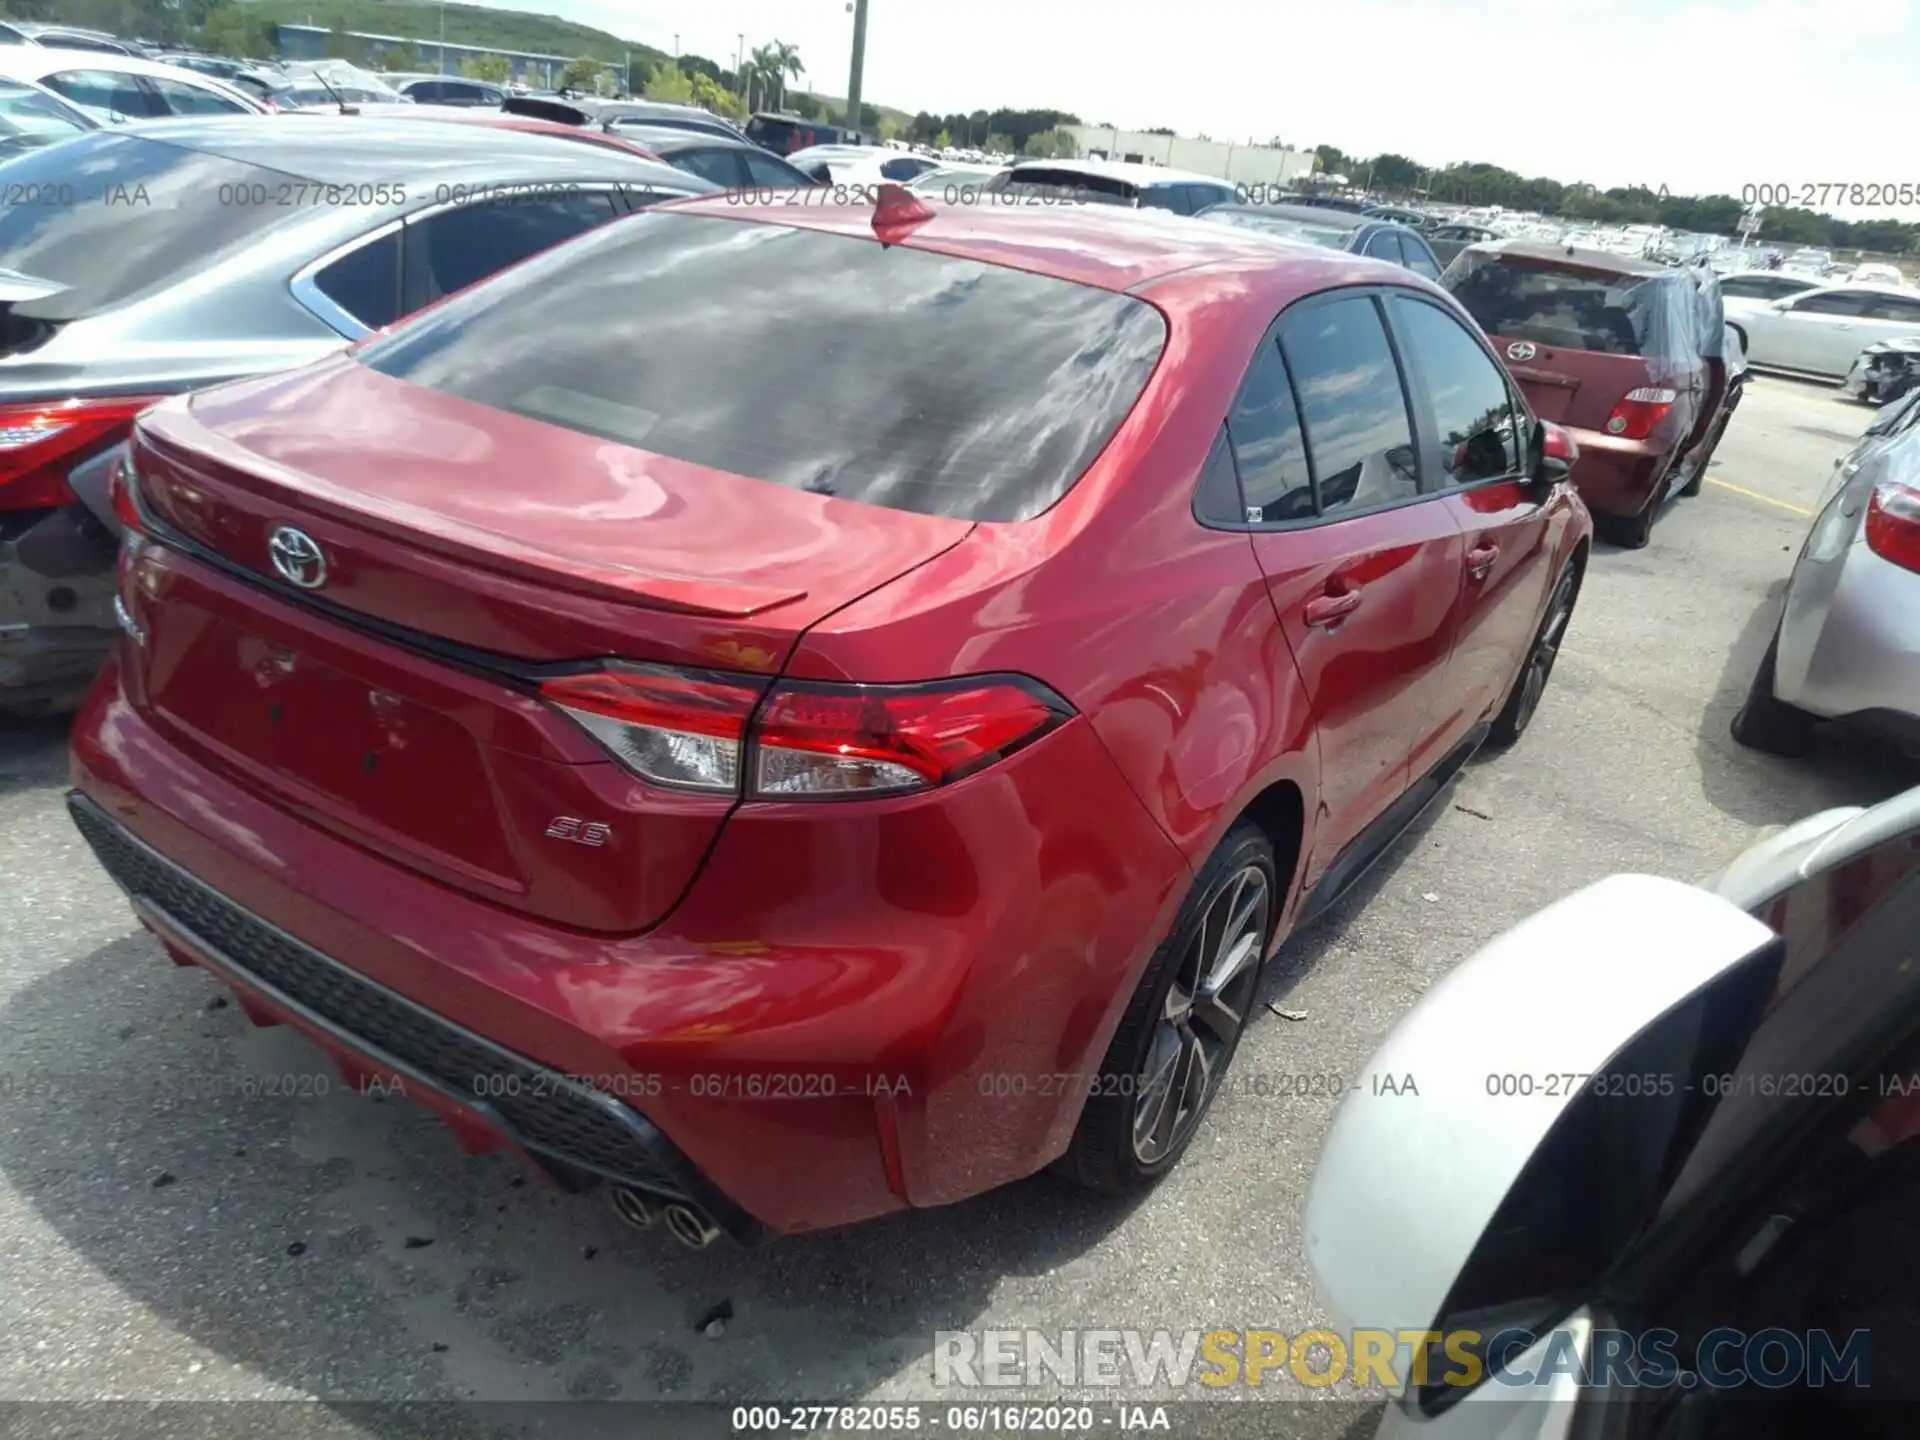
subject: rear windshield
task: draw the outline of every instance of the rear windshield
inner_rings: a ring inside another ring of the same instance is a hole
[[[1139,190],[1133,183],[1110,175],[1042,166],[1024,165],[1017,168],[1000,172],[987,183],[986,189],[997,192],[1015,190],[1023,194],[1132,206],[1138,202]]]
[[[24,316],[52,321],[76,319],[121,304],[203,268],[259,239],[270,226],[301,211],[272,201],[286,190],[286,177],[278,172],[104,128],[27,154],[0,166],[0,188],[9,202],[0,208],[0,269],[68,286],[58,295],[14,307]]]
[[[1488,334],[1567,349],[1646,358],[1652,373],[1691,369],[1704,355],[1719,355],[1721,344],[1718,287],[1702,285],[1683,272],[1648,277],[1556,268],[1532,258],[1520,259],[1468,249],[1457,258],[1442,281]]]
[[[373,370],[516,414],[741,476],[898,509],[972,520],[1015,522],[1045,512],[1076,482],[1135,404],[1166,342],[1159,311],[1133,297],[1028,273],[869,240],[755,222],[657,212],[631,217],[518,267],[432,310],[357,354]]]

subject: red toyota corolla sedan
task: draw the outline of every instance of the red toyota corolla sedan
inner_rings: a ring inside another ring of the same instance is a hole
[[[171,955],[228,981],[255,1020],[291,1021],[330,1048],[354,1080],[399,1078],[477,1148],[512,1145],[566,1184],[610,1182],[631,1219],[662,1206],[682,1239],[794,1232],[962,1198],[1049,1165],[1107,1190],[1146,1186],[1178,1161],[1234,1053],[1268,954],[1374,860],[1483,742],[1512,740],[1532,717],[1577,594],[1591,536],[1564,434],[1534,419],[1467,314],[1408,269],[1167,216],[1072,206],[928,208],[890,188],[879,209],[744,206],[737,196],[653,209],[523,264],[326,363],[170,400],[144,416],[115,498],[129,529],[118,604],[124,636],[74,728],[74,819]]]

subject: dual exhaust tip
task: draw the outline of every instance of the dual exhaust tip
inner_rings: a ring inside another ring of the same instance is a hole
[[[678,1242],[692,1250],[704,1250],[720,1237],[722,1230],[713,1220],[697,1207],[682,1201],[667,1201],[627,1187],[614,1187],[611,1193],[613,1208],[620,1218],[636,1229],[651,1230],[659,1223]]]

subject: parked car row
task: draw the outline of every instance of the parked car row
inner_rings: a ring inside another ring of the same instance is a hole
[[[224,977],[252,1015],[291,1020],[361,1074],[398,1075],[477,1143],[514,1146],[566,1183],[610,1182],[631,1219],[663,1212],[689,1242],[795,1231],[958,1198],[1056,1162],[1097,1189],[1151,1185],[1190,1144],[1242,1033],[1265,960],[1294,928],[1335,901],[1481,747],[1515,742],[1534,718],[1576,603],[1592,539],[1567,431],[1540,418],[1468,311],[1406,264],[1120,206],[933,205],[896,186],[859,205],[744,207],[604,132],[449,109],[448,117],[225,117],[102,128],[14,161],[10,184],[143,184],[153,206],[120,228],[58,205],[0,215],[13,445],[0,491],[9,578],[38,577],[32,636],[115,635],[74,727],[76,823],[171,951]],[[278,206],[275,187],[303,182],[370,194],[365,206]],[[1076,1094],[994,1077],[1087,1073]],[[793,335],[834,336],[793,364]]]

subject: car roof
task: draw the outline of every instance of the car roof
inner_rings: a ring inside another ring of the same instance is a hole
[[[1510,239],[1483,243],[1472,248],[1483,255],[1556,262],[1587,270],[1639,276],[1683,276],[1684,272],[1656,262],[1604,250],[1518,239]]]
[[[1158,210],[1108,206],[997,206],[928,204],[931,217],[888,243],[1021,270],[1116,291],[1125,291],[1192,270],[1265,279],[1268,289],[1312,290],[1334,283],[1424,283],[1403,267],[1326,247],[1279,245],[1272,236],[1226,224],[1206,224]],[[874,207],[861,203],[798,207],[742,207],[716,197],[670,202],[659,210],[873,238]]]
[[[0,74],[37,80],[47,75],[73,68],[190,80],[202,84],[223,85],[220,79],[186,68],[119,53],[38,46],[0,47]]]
[[[1392,224],[1396,222],[1356,213],[1311,206],[1250,204],[1234,204],[1210,207],[1215,210],[1229,209],[1234,211],[1266,216],[1295,223],[1316,225],[1325,228],[1357,229],[1370,224]]]
[[[761,147],[735,137],[714,132],[675,127],[652,126],[641,123],[622,125],[610,133],[623,137],[658,154],[664,155],[691,148],[712,149],[725,149],[760,152]]]
[[[576,125],[482,107],[372,102],[350,102],[346,114],[380,121],[444,123],[539,135],[616,150],[644,159],[654,158],[650,150],[626,133]],[[300,117],[301,124],[325,112],[304,112]]]
[[[1012,167],[1015,178],[1024,169],[1044,169],[1112,178],[1141,187],[1157,184],[1199,183],[1222,187],[1228,183],[1219,177],[1143,163],[1092,159],[1027,160]]]
[[[328,184],[392,183],[437,178],[482,178],[491,183],[544,180],[563,182],[652,175],[683,189],[699,179],[631,153],[566,137],[489,125],[317,114],[297,117],[268,115],[181,118],[148,122],[129,134],[278,171],[297,179]]]

